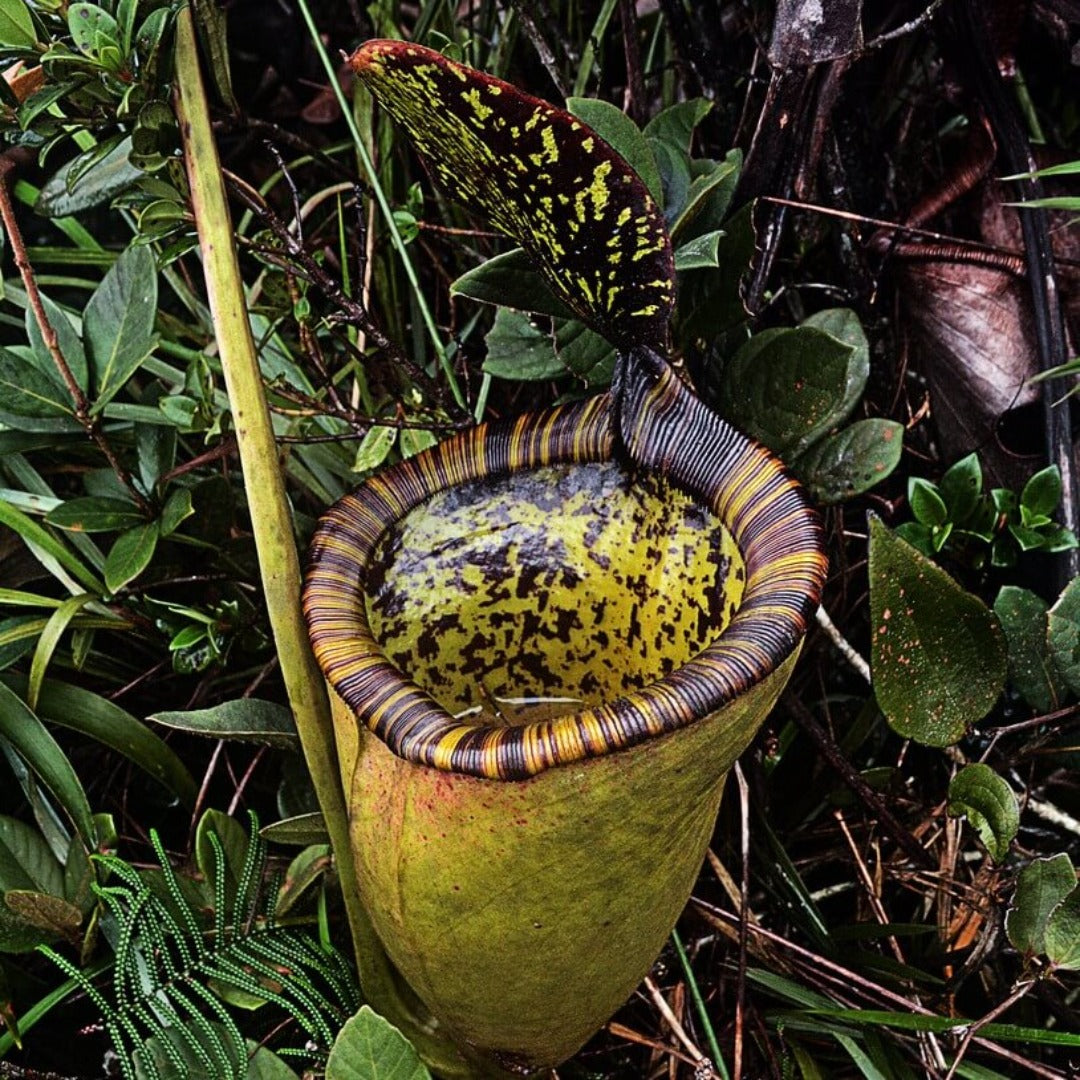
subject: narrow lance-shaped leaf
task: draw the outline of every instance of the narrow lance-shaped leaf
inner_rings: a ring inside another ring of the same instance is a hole
[[[425,156],[436,178],[456,200],[487,218],[529,252],[553,290],[582,319],[621,347],[642,344],[663,348],[673,300],[673,270],[671,248],[660,211],[643,181],[607,143],[574,116],[499,80],[453,62],[434,51],[402,41],[369,41],[350,58],[352,68]]]

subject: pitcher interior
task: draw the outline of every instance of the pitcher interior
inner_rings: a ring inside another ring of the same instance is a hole
[[[480,722],[525,723],[599,704],[654,682],[697,654],[720,634],[741,603],[745,577],[743,560],[730,533],[713,513],[651,472],[634,476],[613,461],[552,465],[471,482],[437,493],[385,532],[368,566],[365,590],[370,628],[389,660],[448,711]]]

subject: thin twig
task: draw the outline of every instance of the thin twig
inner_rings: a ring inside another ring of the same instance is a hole
[[[43,341],[72,400],[74,417],[102,454],[141,512],[148,517],[152,515],[153,509],[115,453],[102,432],[97,420],[91,413],[90,403],[61,350],[56,332],[47,315],[34,273],[29,261],[7,183],[15,164],[7,157],[0,157],[0,217],[12,251],[13,259],[21,277],[30,310],[39,329]]]
[[[970,1025],[958,1048],[952,1064],[943,1080],[952,1080],[972,1041],[981,1029],[1001,1015],[1030,991],[1036,983],[1034,979],[1019,984],[1015,990],[1002,1002],[981,1018]]]
[[[823,606],[819,606],[816,613],[816,621],[838,650],[861,677],[865,680],[867,684],[872,685],[871,670],[868,663],[846,639],[832,621]]]
[[[737,761],[733,767],[740,798],[740,848],[741,854],[740,909],[735,1029],[732,1074],[733,1080],[741,1080],[742,1068],[746,1002],[746,975],[748,964],[749,887],[750,883],[750,811],[749,788],[740,765]]]
[[[928,7],[918,16],[899,26],[890,31],[883,33],[865,44],[863,48],[864,52],[876,50],[888,42],[909,34],[919,29],[930,22],[945,0],[932,0]]]
[[[930,855],[891,811],[881,796],[869,786],[806,706],[789,691],[783,698],[784,706],[847,786],[855,793],[912,861],[924,869],[934,869],[935,865]]]
[[[708,1065],[709,1076],[715,1075],[711,1063],[704,1053],[700,1050],[689,1036],[654,982],[650,977],[645,977],[644,984],[654,1005],[661,1014],[676,1038],[685,1049],[696,1069],[700,1069],[704,1065]]]

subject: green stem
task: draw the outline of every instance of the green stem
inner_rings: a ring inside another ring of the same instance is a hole
[[[708,1042],[713,1063],[722,1080],[729,1080],[729,1074],[703,998],[687,954],[677,930],[672,930],[672,938],[694,1005]]]
[[[384,957],[361,902],[355,878],[344,798],[340,785],[332,721],[325,685],[312,653],[299,606],[301,575],[291,518],[247,312],[246,299],[233,241],[233,229],[209,116],[190,9],[184,8],[178,15],[176,53],[177,107],[210,307],[232,411],[268,613],[284,681],[311,777],[328,828],[338,868],[364,993],[378,1008],[390,978]]]

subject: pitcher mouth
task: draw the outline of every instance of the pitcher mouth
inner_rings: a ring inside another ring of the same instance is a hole
[[[606,396],[505,422],[478,426],[380,474],[333,506],[322,519],[313,540],[303,605],[316,658],[329,684],[353,712],[394,754],[416,764],[493,780],[522,780],[551,768],[610,753],[668,733],[719,710],[772,673],[796,647],[817,604],[825,572],[819,521],[798,486],[775,457],[710,413],[708,439],[693,438],[665,450],[664,469],[699,507],[715,516],[737,552],[716,581],[724,614],[687,646],[672,669],[612,697],[557,716],[514,725],[470,721],[436,696],[392,661],[386,640],[385,613],[372,603],[371,569],[381,565],[380,544],[412,511],[442,492],[489,478],[555,466],[611,462],[614,452],[611,403]]]

